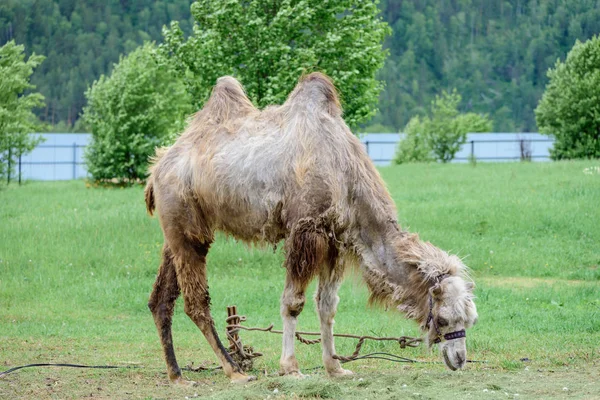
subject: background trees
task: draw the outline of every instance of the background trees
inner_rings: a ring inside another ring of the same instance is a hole
[[[201,107],[218,77],[226,74],[235,75],[243,84],[251,100],[260,107],[282,103],[298,81],[299,75],[316,69],[326,73],[332,77],[341,94],[346,122],[351,126],[364,122],[375,113],[379,94],[383,86],[374,76],[383,64],[386,53],[381,47],[389,27],[379,18],[376,3],[369,1],[348,0],[331,2],[316,0],[274,2],[269,0],[256,0],[248,2],[211,0],[198,0],[191,5],[192,15],[197,25],[192,36],[186,39],[178,24],[174,22],[164,34],[165,42],[161,47],[168,63],[173,63],[184,77],[196,107]]]
[[[559,58],[563,60],[577,39],[584,41],[600,32],[600,8],[595,0],[463,0],[457,1],[411,0],[397,1],[383,0],[379,6],[383,18],[393,31],[384,44],[391,53],[378,77],[386,84],[379,98],[380,113],[368,122],[369,126],[377,126],[378,131],[400,131],[414,115],[424,115],[430,103],[441,90],[458,89],[462,96],[459,111],[490,114],[496,131],[537,131],[534,111],[548,81],[546,72]],[[153,0],[86,2],[70,0],[3,0],[0,4],[0,46],[12,39],[26,46],[26,51],[47,55],[47,60],[34,73],[32,81],[47,100],[47,106],[35,112],[41,119],[55,125],[62,120],[65,124],[57,129],[72,127],[85,103],[84,90],[102,74],[108,74],[121,53],[128,53],[147,40],[161,40],[161,27],[171,21],[177,21],[185,36],[191,33],[192,20],[189,0]],[[272,3],[298,5],[299,0]],[[269,55],[279,54],[282,49],[269,49]],[[297,21],[290,16],[290,27]],[[295,19],[308,17],[300,14]],[[345,35],[343,40],[354,40]],[[237,27],[219,29],[243,29]]]
[[[381,6],[385,19],[394,31],[387,43],[391,54],[382,72],[387,86],[380,99],[381,113],[371,121],[397,130],[402,128],[413,115],[424,115],[426,107],[442,89],[449,90],[456,87],[463,97],[459,110],[489,114],[494,123],[493,129],[498,132],[533,132],[537,129],[533,112],[544,90],[547,80],[546,72],[559,58],[563,59],[576,40],[585,40],[600,32],[600,8],[597,1],[583,0],[558,1],[550,0],[463,0],[457,1],[413,0],[403,1],[383,0]]]
[[[153,44],[146,44],[121,59],[110,76],[101,76],[86,93],[88,104],[84,109],[83,118],[92,131],[92,142],[86,149],[87,168],[94,180],[116,179],[122,184],[146,178],[148,160],[157,146],[164,144],[170,133],[181,130],[186,116],[191,110],[191,100],[182,83],[167,66],[158,64],[153,56],[154,48]]]
[[[558,58],[563,58],[577,39],[583,40],[600,31],[600,10],[590,0],[575,0],[567,2],[520,0],[503,0],[491,2],[484,0],[464,0],[457,2],[443,2],[431,0],[384,1],[380,5],[383,18],[392,26],[393,34],[385,41],[390,54],[379,76],[385,83],[385,90],[381,93],[379,103],[380,113],[367,124],[380,126],[378,130],[400,131],[413,115],[424,115],[429,104],[442,89],[458,88],[463,98],[459,110],[490,114],[496,131],[537,131],[533,112],[542,94],[547,81],[546,72]]]
[[[537,122],[541,132],[554,136],[556,140],[550,156],[554,159],[589,158],[600,158],[600,37],[596,36],[583,43],[578,41],[568,55],[565,62],[557,61],[553,69],[548,71],[549,83],[536,111]]]
[[[36,88],[29,82],[34,69],[43,61],[45,57],[33,54],[25,61],[24,46],[15,44],[13,40],[0,47],[0,178],[10,173],[9,167],[20,154],[24,154],[33,149],[40,140],[33,137],[28,133],[34,132],[40,125],[32,110],[36,107],[41,107],[44,103],[44,98],[41,94],[33,92],[25,93],[26,90]]]
[[[173,20],[178,20],[184,32],[191,32],[189,0],[137,0],[133,1],[117,0],[91,1],[63,0],[1,0],[0,5],[0,45],[12,39],[26,47],[27,54],[35,53],[47,55],[47,60],[33,73],[32,82],[46,98],[46,107],[35,111],[39,118],[61,131],[72,129],[86,103],[85,90],[103,74],[108,75],[121,55],[131,52],[146,41],[161,39],[161,27]]]

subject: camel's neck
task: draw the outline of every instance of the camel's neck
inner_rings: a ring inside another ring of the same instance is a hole
[[[359,256],[362,268],[384,277],[390,284],[401,287],[405,287],[411,283],[409,278],[411,266],[403,262],[401,251],[405,240],[407,240],[409,233],[401,231],[397,223],[391,219],[382,223],[383,226],[375,227],[371,226],[361,230],[361,242]]]
[[[428,290],[441,275],[457,275],[462,265],[459,259],[446,253],[433,245],[420,241],[417,235],[401,231],[396,221],[397,213],[393,202],[379,174],[371,164],[365,163],[358,174],[358,183],[353,206],[355,221],[353,232],[355,247],[363,273],[364,278],[371,292],[371,301],[395,305],[409,317],[421,322],[427,312]]]
[[[361,229],[360,244],[357,248],[364,279],[371,293],[371,301],[383,303],[396,306],[408,316],[421,324],[426,317],[428,310],[428,293],[429,289],[441,275],[456,275],[457,271],[454,258],[431,244],[420,241],[417,235],[402,231],[398,227],[396,223],[390,221],[384,226],[371,226]]]
[[[386,277],[393,285],[406,286],[407,267],[402,261],[398,252],[399,246],[405,233],[400,231],[398,224],[394,221],[390,219],[389,221],[381,221],[380,226],[372,226],[372,224],[365,228],[361,229],[359,258],[362,266],[374,272]]]
[[[393,202],[375,168],[366,168],[360,178],[361,182],[359,193],[354,205],[356,224],[353,230],[355,236],[354,240],[358,251],[361,265],[386,276],[393,280],[395,284],[403,286],[404,265],[399,262],[398,245],[404,235],[401,231],[396,219],[397,212]]]

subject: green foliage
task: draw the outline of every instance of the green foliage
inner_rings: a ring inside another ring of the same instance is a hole
[[[431,105],[430,115],[422,118],[418,116],[412,118],[404,129],[406,136],[399,144],[397,154],[394,161],[399,164],[409,162],[421,162],[435,160],[445,163],[451,161],[466,141],[466,135],[470,132],[489,132],[492,128],[492,123],[487,116],[473,113],[459,114],[458,107],[461,101],[461,97],[455,90],[450,93],[443,91],[441,96],[437,96]]]
[[[432,153],[432,150],[423,131],[424,125],[424,121],[418,116],[413,117],[404,129],[405,137],[399,142],[397,151],[393,161],[397,164],[416,162],[429,162],[435,160]]]
[[[537,128],[533,111],[542,95],[547,81],[546,72],[558,58],[564,58],[577,39],[585,40],[600,32],[600,6],[589,0],[552,1],[548,0],[463,0],[459,1],[415,0],[396,1],[382,0],[382,14],[394,31],[385,44],[391,53],[380,75],[387,87],[380,97],[380,113],[371,122],[393,126],[397,132],[416,114],[423,115],[426,107],[442,89],[458,88],[464,99],[460,111],[489,114],[494,122],[494,130],[501,132],[535,132]]]
[[[353,127],[375,114],[379,93],[384,85],[374,77],[381,67],[388,52],[382,49],[382,43],[389,30],[387,24],[381,21],[376,2],[353,0],[330,2],[315,0],[274,2],[265,0],[255,0],[247,2],[212,0],[199,0],[192,4],[191,12],[196,22],[193,35],[186,39],[178,23],[172,23],[170,29],[164,30],[164,43],[161,47],[166,63],[172,63],[185,78],[186,84],[198,108],[202,106],[217,78],[227,74],[236,76],[243,84],[251,100],[260,107],[282,103],[302,73],[318,70],[330,75],[341,93],[347,123]]]
[[[552,159],[600,158],[600,36],[596,36],[584,43],[577,41],[564,62],[558,60],[553,68],[548,71],[549,82],[545,92],[536,110],[537,122],[541,132],[555,137],[554,147],[550,150]]]
[[[600,8],[591,0],[552,1],[548,0],[472,0],[450,1],[428,0],[380,0],[381,15],[393,31],[384,45],[391,52],[377,78],[385,83],[385,90],[380,94],[378,107],[380,111],[369,123],[391,127],[390,132],[402,129],[414,115],[424,115],[429,104],[442,89],[459,88],[464,100],[460,110],[465,112],[488,113],[494,121],[494,130],[502,132],[532,132],[537,130],[534,113],[547,81],[546,71],[553,66],[557,58],[564,58],[577,39],[583,41],[600,32]],[[47,107],[36,112],[40,119],[53,125],[63,120],[71,128],[85,104],[84,92],[89,85],[102,74],[108,74],[121,53],[125,55],[147,40],[161,40],[161,27],[177,20],[185,36],[192,32],[190,0],[107,0],[100,2],[65,0],[1,0],[0,5],[0,45],[12,39],[26,46],[27,51],[47,55],[47,61],[33,73],[32,81],[47,100]],[[316,1],[287,0],[271,3],[296,4],[298,12],[289,18],[290,27],[297,26],[295,17]],[[245,28],[231,25],[245,22],[258,23],[243,16],[241,20],[228,21],[226,13],[218,17],[226,21],[222,29],[240,30]],[[269,3],[258,17],[270,21],[273,8]],[[246,41],[252,52],[263,38],[257,36]],[[264,64],[282,64],[288,59],[283,53],[284,59],[264,59]],[[223,41],[224,47],[231,47],[230,37]],[[247,1],[242,3],[254,8],[255,1]],[[194,76],[201,78],[201,71],[194,69]],[[286,32],[277,32],[279,36],[288,37]],[[239,7],[235,4],[226,7]]]
[[[0,45],[12,39],[25,46],[28,53],[33,52],[48,56],[43,65],[35,71],[32,81],[47,100],[47,106],[37,112],[39,118],[52,126],[63,121],[69,130],[77,130],[73,125],[79,118],[83,107],[86,103],[85,90],[102,74],[110,74],[113,64],[119,61],[119,55],[129,53],[146,41],[160,40],[162,26],[177,19],[186,33],[191,32],[190,9],[190,0],[137,0],[133,1],[117,0],[91,1],[61,0],[1,0],[0,5]]]
[[[33,113],[33,108],[43,106],[44,98],[41,94],[30,91],[36,87],[29,82],[34,69],[42,63],[45,57],[33,54],[25,62],[24,46],[16,45],[13,40],[0,47],[0,178],[9,173],[9,162],[13,165],[18,156],[30,152],[42,139],[32,137],[30,133],[36,130],[41,125]]]
[[[183,85],[166,66],[160,65],[155,61],[154,55],[155,47],[151,44],[146,44],[120,60],[109,77],[103,76],[91,86],[86,93],[88,104],[84,109],[84,120],[92,130],[92,142],[86,149],[86,158],[88,170],[94,180],[116,179],[121,183],[134,181],[146,178],[148,158],[154,154],[155,147],[162,145],[167,141],[170,133],[181,130],[186,116],[191,110],[191,101]]]

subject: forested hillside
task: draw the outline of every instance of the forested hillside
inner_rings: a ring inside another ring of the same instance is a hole
[[[462,110],[489,113],[493,120],[495,131],[536,131],[534,110],[542,94],[547,81],[546,72],[559,58],[563,60],[577,39],[583,41],[600,32],[600,0],[413,0],[407,1],[383,0],[381,6],[384,17],[394,31],[388,42],[391,55],[381,75],[387,83],[387,90],[381,95],[380,106],[381,114],[373,121],[398,129],[402,128],[412,115],[423,112],[423,108],[428,106],[434,94],[442,90],[456,88],[463,98]]]
[[[34,52],[47,57],[32,77],[32,82],[46,98],[46,108],[37,111],[41,120],[53,125],[61,121],[70,126],[77,120],[85,102],[84,92],[90,84],[102,74],[108,73],[121,54],[129,53],[145,41],[150,40],[161,41],[161,27],[173,20],[179,20],[184,31],[191,32],[190,9],[190,0],[46,0],[0,0],[0,46],[12,39],[25,46],[28,54]]]
[[[386,83],[386,90],[381,94],[380,113],[370,122],[379,130],[401,130],[413,114],[423,113],[436,93],[456,88],[462,96],[461,110],[488,113],[493,118],[495,131],[536,131],[534,109],[544,89],[547,69],[559,58],[563,59],[576,40],[585,40],[600,32],[600,0],[383,0],[380,5],[383,17],[394,30],[386,42],[391,54],[380,76]],[[146,40],[161,40],[161,27],[173,20],[179,20],[185,33],[191,31],[189,0],[99,0],[89,1],[65,0],[1,0],[0,5],[0,46],[11,39],[26,46],[26,52],[46,55],[46,59],[33,76],[33,82],[46,98],[46,107],[37,113],[42,120],[54,125],[61,121],[70,126],[76,121],[85,102],[84,91],[101,73],[108,73],[121,54],[129,52]]]

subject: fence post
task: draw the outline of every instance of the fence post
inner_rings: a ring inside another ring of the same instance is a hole
[[[368,140],[366,141],[365,142],[367,155],[370,156],[369,147],[369,142]]]
[[[471,159],[474,159],[474,140],[472,140],[470,141],[471,145]]]
[[[11,163],[12,153],[10,145],[9,144],[8,153],[8,161],[7,180],[7,185],[9,185],[11,176]]]
[[[77,147],[75,141],[73,144],[73,180],[77,179],[76,178],[76,156]]]
[[[22,167],[21,169],[22,163],[22,154],[20,151],[19,155],[19,159],[18,176],[18,181],[19,187],[21,184],[21,179]]]

